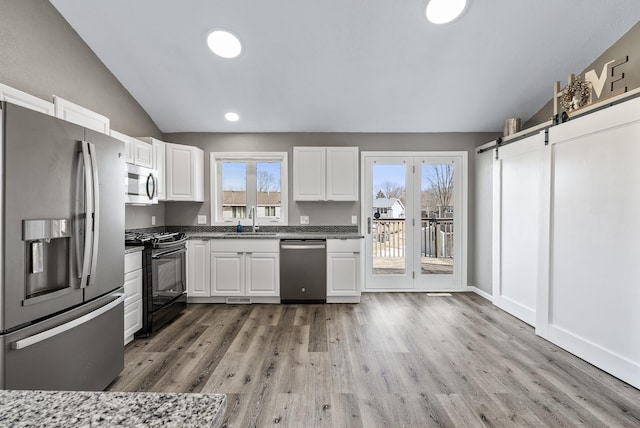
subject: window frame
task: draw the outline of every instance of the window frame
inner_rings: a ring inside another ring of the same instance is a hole
[[[210,157],[210,192],[212,225],[235,225],[239,219],[243,226],[252,225],[252,220],[247,217],[241,218],[223,219],[222,193],[222,163],[226,161],[265,162],[271,161],[280,162],[281,166],[280,173],[280,186],[281,200],[280,211],[281,215],[279,218],[267,217],[257,217],[256,224],[261,226],[272,225],[288,225],[288,152],[211,152]],[[249,209],[249,204],[247,204],[246,212],[248,213]],[[247,201],[251,200],[247,194]],[[255,197],[257,202],[257,191]],[[247,193],[251,190],[247,188]]]

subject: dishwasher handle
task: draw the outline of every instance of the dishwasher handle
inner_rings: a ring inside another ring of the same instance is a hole
[[[293,250],[306,250],[323,249],[326,247],[323,243],[319,245],[281,245],[280,249]]]
[[[289,250],[309,250],[322,249],[326,248],[326,241],[305,241],[293,240],[291,241],[281,241],[280,249]]]

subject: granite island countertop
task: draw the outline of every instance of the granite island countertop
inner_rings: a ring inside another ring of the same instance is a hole
[[[222,394],[181,393],[152,393],[49,391],[31,391],[1,390],[0,395],[0,426],[33,427],[105,427],[128,426],[151,427],[159,426],[180,427],[218,427],[222,425],[226,403],[226,396]]]

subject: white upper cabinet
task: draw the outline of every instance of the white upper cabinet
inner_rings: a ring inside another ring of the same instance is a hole
[[[294,175],[293,183],[294,189],[294,200],[301,201],[317,201],[326,200],[326,148],[322,147],[294,147],[293,167]]]
[[[358,189],[359,177],[358,166],[359,164],[357,147],[328,147],[326,156],[327,162],[327,173],[326,175],[327,189],[326,199],[330,201],[358,201]]]
[[[358,147],[294,147],[294,178],[293,182],[294,188],[294,200],[301,201],[358,201]]]
[[[148,143],[113,130],[111,130],[110,135],[115,138],[119,139],[125,143],[125,162],[149,168],[153,168],[153,158],[152,145]]]
[[[158,200],[166,200],[166,149],[165,142],[156,139],[152,139],[153,159],[153,167],[157,172]]]
[[[6,101],[16,105],[53,116],[55,112],[54,104],[24,92],[0,83],[0,101]]]
[[[204,201],[204,154],[202,150],[196,147],[170,143],[165,143],[166,169],[166,200],[171,201],[193,201],[200,202]]]
[[[142,166],[149,168],[153,168],[153,152],[152,145],[148,143],[141,141],[137,139],[134,139],[134,153],[135,159],[134,163],[137,165]]]
[[[156,170],[157,174],[157,188],[158,200],[162,201],[166,200],[166,143],[165,142],[152,137],[137,137],[141,140],[149,144],[150,144],[152,152],[152,168]]]
[[[110,133],[110,119],[107,117],[64,99],[54,95],[55,116],[62,119],[99,132],[109,135]]]

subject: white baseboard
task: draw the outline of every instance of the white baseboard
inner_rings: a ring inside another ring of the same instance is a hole
[[[640,389],[640,362],[636,362],[617,354],[613,351],[602,347],[588,340],[562,328],[556,325],[550,324],[548,327],[548,336],[546,339],[571,353],[633,386]]]
[[[187,300],[188,303],[216,303],[227,304],[227,297],[221,297],[217,296],[215,297],[188,297]],[[251,296],[251,303],[280,304],[280,297],[266,297],[258,296],[260,297]]]
[[[467,286],[467,291],[476,293],[487,300],[491,302],[493,302],[493,296],[489,293],[474,286]]]
[[[362,298],[358,295],[359,296],[327,296],[326,303],[360,303],[361,299]]]
[[[507,297],[503,296],[499,296],[492,301],[496,306],[532,326],[535,327],[536,323],[536,314],[535,310],[528,307]]]

